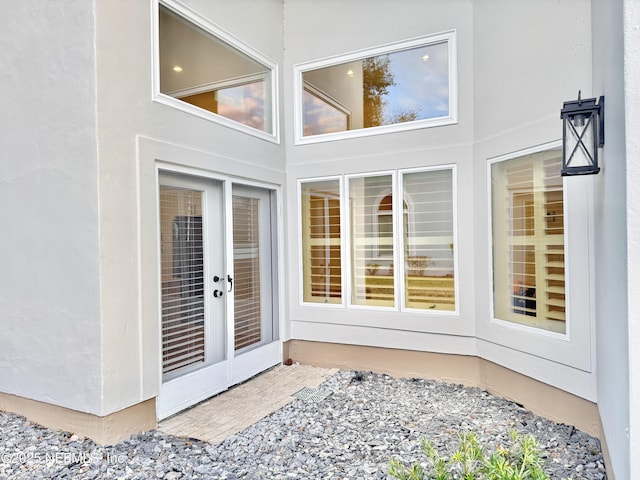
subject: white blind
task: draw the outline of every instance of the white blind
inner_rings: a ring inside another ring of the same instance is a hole
[[[235,320],[235,351],[257,344],[262,340],[261,303],[261,283],[259,237],[259,199],[233,195],[233,230],[234,256]]]
[[[163,375],[205,360],[204,323],[204,280],[202,216],[202,192],[160,186],[160,217],[161,259],[162,345]]]

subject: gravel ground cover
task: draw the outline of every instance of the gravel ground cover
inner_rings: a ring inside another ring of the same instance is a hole
[[[29,422],[20,416],[0,412],[0,480],[29,479],[305,479],[387,479],[388,463],[390,456],[406,462],[426,461],[420,452],[421,438],[428,437],[443,456],[457,447],[457,434],[473,430],[488,448],[508,443],[510,429],[534,435],[544,452],[546,471],[552,479],[606,479],[606,474],[599,441],[572,427],[537,417],[517,404],[491,395],[483,390],[421,379],[397,379],[386,375],[342,370],[324,382],[319,388],[332,394],[320,401],[296,400],[238,434],[216,445],[194,439],[175,437],[156,431],[143,433],[112,446],[104,447],[70,433],[47,429]]]

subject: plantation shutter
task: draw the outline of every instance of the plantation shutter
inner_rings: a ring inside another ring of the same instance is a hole
[[[566,321],[565,288],[564,223],[564,212],[562,182],[562,178],[560,174],[561,164],[560,158],[544,160],[544,183],[545,187],[543,208],[539,212],[543,226],[545,242],[542,261],[544,265],[543,273],[545,277],[538,283],[543,285],[543,315],[548,319],[564,323]]]
[[[561,160],[555,150],[553,154],[547,152],[518,159],[497,163],[492,166],[493,191],[494,239],[494,301],[496,318],[507,320],[561,333],[566,332],[565,319],[564,218],[562,180],[560,174]]]
[[[340,209],[339,180],[330,180],[302,184],[301,195],[301,210],[303,265],[303,281],[304,287],[303,298],[304,302],[327,303],[341,303],[342,293]]]

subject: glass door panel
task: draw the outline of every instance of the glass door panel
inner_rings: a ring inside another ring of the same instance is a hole
[[[273,329],[274,316],[273,311],[274,271],[272,262],[274,257],[272,235],[272,204],[270,191],[264,189],[244,186],[234,185],[232,201],[233,215],[234,304],[234,351],[239,352],[271,342],[274,338]]]
[[[156,404],[158,418],[164,418],[226,389],[229,381],[227,353],[225,250],[223,204],[223,182],[184,175],[161,173],[158,193],[160,261],[160,302],[162,382]]]
[[[167,375],[177,370],[190,366],[205,363],[205,332],[204,275],[204,255],[202,214],[203,192],[182,189],[166,186],[160,186],[161,263],[162,341],[162,374]]]
[[[259,200],[252,198],[242,197],[235,195],[233,199],[233,210],[234,258],[234,270],[236,286],[234,299],[235,315],[235,322],[234,349],[236,351],[260,342],[262,338],[261,325],[261,308],[260,261],[258,216]]]

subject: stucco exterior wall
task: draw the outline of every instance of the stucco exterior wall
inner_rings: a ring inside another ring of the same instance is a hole
[[[598,402],[611,457],[613,470],[616,478],[635,478],[629,475],[628,424],[629,420],[628,317],[628,293],[626,273],[628,263],[626,239],[627,205],[627,175],[625,161],[625,98],[623,20],[623,2],[613,2],[597,0],[592,3],[593,29],[593,77],[594,89],[606,98],[605,123],[606,135],[602,158],[602,171],[595,179],[594,206],[594,222],[597,226],[595,238],[595,273],[597,297],[596,312],[598,320],[596,333],[598,357]]]
[[[294,260],[289,262],[287,293],[290,316],[291,338],[403,348],[407,346],[441,352],[471,354],[475,352],[471,339],[474,334],[472,282],[460,283],[459,316],[393,313],[382,311],[309,306],[299,305],[298,216],[297,180],[302,178],[367,172],[386,171],[392,169],[456,164],[457,168],[456,192],[471,201],[472,167],[473,77],[472,4],[467,0],[418,2],[410,1],[380,2],[330,0],[323,2],[304,0],[284,3],[285,19],[285,135],[288,176],[287,189],[287,244]],[[449,126],[305,145],[294,145],[293,77],[291,73],[297,64],[451,30],[455,28],[457,38],[458,124]],[[458,246],[459,278],[473,278],[472,242],[461,242]],[[457,225],[459,238],[473,238],[472,211],[459,204]]]
[[[527,331],[520,331],[495,322],[491,319],[492,283],[491,276],[490,187],[488,179],[489,160],[544,145],[559,145],[562,135],[560,110],[564,101],[576,98],[580,89],[584,98],[592,97],[591,65],[591,14],[589,0],[571,1],[511,2],[504,0],[474,2],[474,160],[474,229],[476,288],[475,306],[479,356],[596,402],[594,319],[574,311],[568,326],[571,342],[552,340]],[[563,181],[568,208],[580,206],[579,214],[583,217],[591,189],[590,179],[574,179]],[[582,265],[587,257],[575,258],[576,251],[570,244],[566,250],[566,261]],[[569,237],[590,237],[589,225],[583,223],[581,232],[569,231]],[[579,304],[588,304],[592,301],[588,287],[580,293]],[[579,280],[570,267],[567,272],[569,282]]]
[[[156,241],[154,199],[156,190],[155,159],[285,187],[285,236],[281,254],[287,276],[281,338],[478,356],[598,403],[616,478],[638,478],[640,379],[630,366],[638,364],[640,339],[637,266],[640,236],[636,194],[625,186],[640,184],[639,166],[621,159],[638,157],[639,74],[638,5],[634,0],[574,0],[515,2],[508,0],[398,0],[391,2],[317,0],[183,0],[186,5],[278,64],[281,144],[250,136],[153,101],[154,1],[107,0],[52,2],[22,0],[4,12],[0,43],[7,66],[3,76],[0,146],[4,154],[0,176],[0,202],[4,229],[0,239],[0,352],[0,386],[4,392],[102,417],[155,397],[161,381],[157,286],[157,257],[148,246]],[[497,333],[490,321],[489,238],[487,159],[561,139],[559,112],[563,101],[575,98],[579,88],[584,97],[606,95],[606,136],[601,175],[583,182],[593,220],[594,318],[586,318],[586,350],[577,366],[529,354]],[[297,180],[303,178],[455,164],[457,173],[459,314],[453,316],[311,307],[299,305],[298,218]],[[294,145],[293,67],[302,63],[453,29],[457,34],[458,121],[455,125],[306,145]]]
[[[144,191],[153,197],[157,181],[148,167],[157,159],[179,163],[190,152],[199,152],[204,159],[199,166],[213,172],[268,181],[276,185],[284,182],[284,154],[281,146],[231,129],[152,101],[153,49],[152,11],[157,2],[132,2],[125,0],[109,0],[96,3],[99,146],[100,251],[101,275],[100,279],[101,295],[104,300],[101,308],[104,394],[102,411],[106,414],[157,395],[160,382],[159,325],[157,311],[157,260],[141,240],[144,231],[146,243],[157,241],[157,233],[149,229],[157,213],[140,199]],[[282,64],[282,6],[280,1],[192,1],[182,2],[244,43],[250,45],[277,63]]]
[[[572,331],[572,341],[538,341],[539,335],[503,326],[497,328],[490,318],[491,286],[487,162],[491,158],[560,140],[562,134],[559,113],[563,101],[576,97],[579,88],[585,97],[591,93],[591,16],[589,0],[572,1],[512,2],[507,0],[476,1],[380,2],[372,9],[370,2],[341,2],[337,16],[337,2],[285,1],[285,71],[292,71],[295,65],[455,28],[457,37],[458,123],[454,125],[322,143],[294,145],[293,78],[285,76],[285,130],[288,176],[287,225],[298,225],[297,183],[299,179],[401,168],[454,164],[458,167],[455,195],[457,200],[459,315],[420,314],[356,309],[302,305],[299,301],[299,261],[289,263],[288,302],[290,307],[291,339],[346,343],[480,356],[593,401],[597,400],[594,371],[595,354],[592,316],[575,316],[581,327]],[[592,187],[575,181],[567,190],[585,198]],[[298,230],[290,227],[287,239],[290,252],[298,248]],[[352,21],[358,19],[357,35]]]
[[[0,388],[5,392],[74,409],[98,413],[101,408],[101,380],[99,214],[97,169],[94,5],[92,1],[45,2],[26,0],[3,9],[0,32],[0,47],[3,59],[0,126],[0,217],[2,221],[0,240]]]
[[[620,470],[624,472],[625,445],[628,438],[629,468],[629,478],[640,478],[640,370],[631,367],[640,365],[640,296],[628,293],[640,291],[640,272],[637,267],[640,263],[640,191],[636,188],[628,188],[627,197],[627,236],[628,254],[627,258],[628,284],[627,296],[628,302],[628,358],[617,358],[618,369],[628,365],[629,385],[628,397],[629,403],[628,435],[625,435],[625,424],[620,420],[616,425],[616,446],[621,450],[616,456],[616,466],[621,465]],[[637,87],[640,83],[640,3],[634,0],[625,0],[623,5],[624,25],[624,65],[625,125],[626,167],[627,185],[640,185],[640,178],[640,138],[637,134],[640,129],[640,91]],[[617,402],[624,406],[625,400],[619,392]]]

